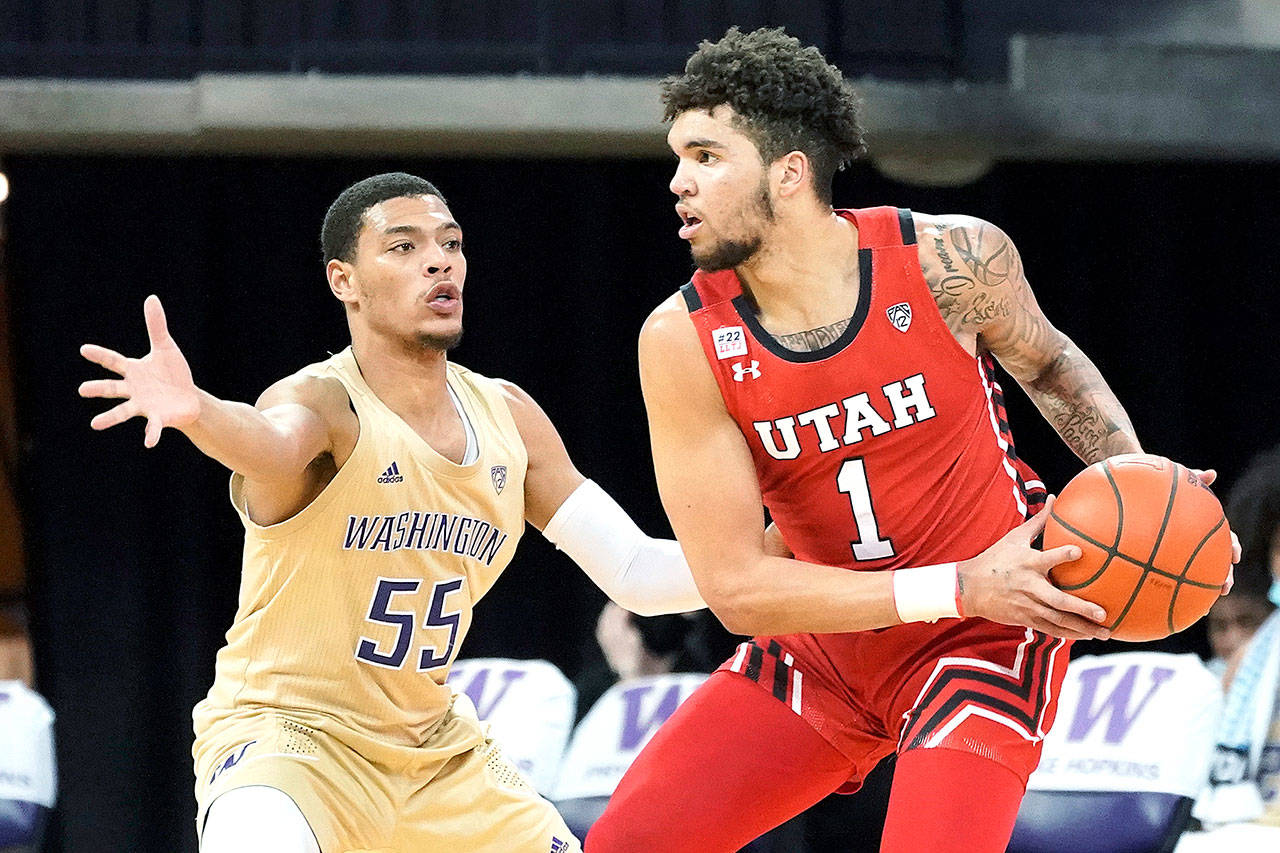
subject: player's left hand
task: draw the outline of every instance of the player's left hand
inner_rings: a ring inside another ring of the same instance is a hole
[[[1229,531],[1232,545],[1232,565],[1227,578],[1221,589],[1220,595],[1225,595],[1229,593],[1234,583],[1234,567],[1241,559],[1242,549],[1238,537],[1234,531]],[[1191,468],[1191,472],[1207,487],[1211,486],[1217,476],[1216,470],[1212,469],[1205,470]]]

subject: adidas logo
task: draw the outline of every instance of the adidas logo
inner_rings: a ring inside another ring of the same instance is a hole
[[[397,462],[393,461],[389,467],[377,478],[377,482],[381,484],[398,483],[403,482],[404,478],[399,471]]]
[[[550,849],[550,853],[566,853],[569,848],[568,842],[553,835]]]

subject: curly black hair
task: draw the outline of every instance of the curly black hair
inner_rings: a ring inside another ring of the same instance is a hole
[[[724,104],[732,108],[743,132],[751,138],[766,164],[791,151],[799,150],[808,157],[813,168],[815,190],[824,202],[830,204],[833,174],[865,151],[859,116],[860,99],[838,68],[828,63],[815,46],[805,47],[781,28],[761,28],[747,34],[732,26],[718,42],[703,41],[687,61],[683,75],[665,77],[660,87],[666,122],[689,110],[708,110]]]
[[[330,206],[323,221],[321,239],[324,263],[334,259],[350,262],[354,259],[356,246],[364,215],[371,207],[393,198],[432,195],[447,203],[438,189],[425,179],[402,172],[394,172],[370,176],[346,188]]]

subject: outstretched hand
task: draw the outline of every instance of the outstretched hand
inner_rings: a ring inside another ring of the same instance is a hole
[[[90,425],[94,430],[104,430],[136,416],[146,418],[144,445],[149,449],[157,444],[164,426],[180,428],[194,422],[200,414],[200,400],[187,361],[168,332],[164,311],[158,297],[152,294],[144,301],[144,314],[151,350],[141,359],[128,358],[115,351],[92,344],[84,344],[79,351],[83,357],[119,375],[120,379],[91,380],[80,384],[79,393],[82,397],[123,398],[123,402],[93,418]]]
[[[981,617],[1004,624],[1027,626],[1050,635],[1075,639],[1107,639],[1110,633],[1099,623],[1107,617],[1105,611],[1099,606],[1058,589],[1048,579],[1048,573],[1055,565],[1080,558],[1080,548],[1075,545],[1065,545],[1043,551],[1033,548],[1031,544],[1044,530],[1054,499],[1051,495],[1044,508],[1034,516],[1012,530],[976,557],[958,564],[963,615]]]

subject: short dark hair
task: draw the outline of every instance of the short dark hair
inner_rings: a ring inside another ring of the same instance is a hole
[[[364,215],[371,207],[393,198],[433,195],[448,203],[434,185],[422,178],[402,172],[377,174],[347,187],[330,206],[323,221],[321,237],[324,262],[335,259],[349,262],[353,260]]]
[[[787,35],[782,28],[762,28],[745,34],[734,26],[717,42],[703,41],[687,61],[683,75],[667,77],[660,83],[666,122],[691,109],[711,110],[720,105],[730,106],[742,122],[742,130],[751,138],[766,164],[795,149],[805,153],[813,166],[814,189],[824,202],[831,203],[831,184],[834,173],[865,151],[859,116],[860,98],[835,66],[829,64],[815,46],[802,47],[798,39]]]

